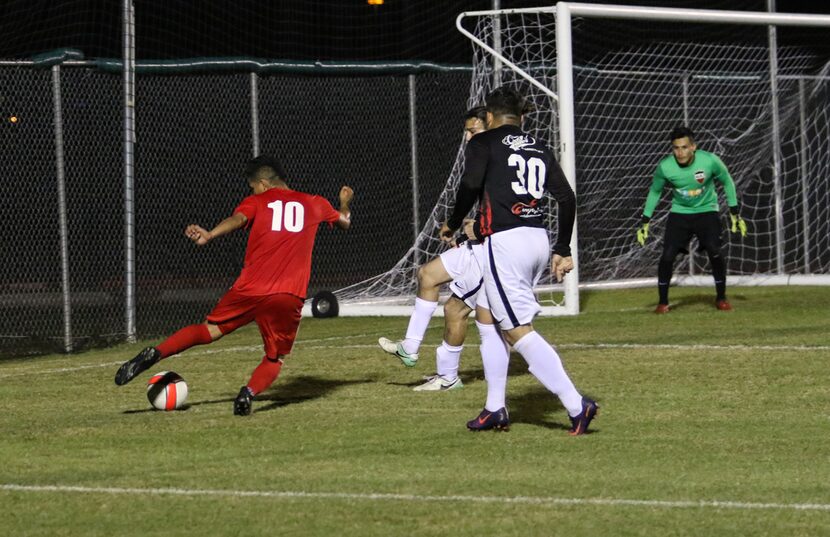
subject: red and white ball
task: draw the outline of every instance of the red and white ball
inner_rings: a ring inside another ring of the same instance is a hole
[[[154,374],[148,381],[147,392],[148,400],[155,409],[170,411],[180,408],[186,400],[188,393],[188,386],[182,377],[176,373],[171,371],[164,371]]]

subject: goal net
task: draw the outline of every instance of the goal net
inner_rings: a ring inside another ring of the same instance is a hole
[[[715,23],[606,18],[593,14],[589,17],[574,16],[568,28],[571,33],[575,175],[578,209],[579,284],[583,285],[653,284],[670,197],[665,191],[651,224],[652,239],[642,248],[634,239],[656,163],[670,151],[669,132],[677,125],[687,125],[695,131],[698,147],[718,154],[727,165],[737,185],[742,214],[751,230],[745,238],[729,233],[725,199],[720,191],[725,250],[731,284],[827,282],[830,269],[830,185],[827,154],[830,141],[830,53],[815,46],[810,33],[801,28],[778,27],[772,42],[767,26],[749,22]],[[461,14],[458,27],[473,40],[473,75],[468,104],[477,105],[497,84],[515,86],[531,100],[536,110],[525,118],[524,129],[548,141],[555,152],[568,145],[562,143],[557,50],[556,7],[533,10],[507,10]],[[414,292],[416,263],[441,252],[436,232],[452,204],[464,161],[461,148],[440,200],[410,252],[387,273],[343,291],[343,298],[394,297]],[[676,260],[675,279],[710,285],[708,261],[692,243],[689,254]],[[811,24],[827,24],[827,17],[811,16]],[[549,215],[549,229],[555,233],[555,212]],[[542,284],[552,284],[548,274]]]

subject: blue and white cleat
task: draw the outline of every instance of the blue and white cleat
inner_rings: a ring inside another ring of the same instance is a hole
[[[383,337],[380,337],[378,341],[379,346],[386,352],[395,356],[407,367],[414,367],[419,359],[418,353],[407,353],[403,348],[401,341],[393,341]]]
[[[599,407],[596,402],[583,396],[582,403],[582,409],[579,415],[574,417],[570,417],[572,426],[568,433],[573,436],[582,435],[586,433],[591,422],[597,415]]]
[[[495,411],[490,411],[484,408],[477,418],[467,422],[467,428],[471,431],[480,431],[492,429],[498,431],[509,431],[509,418],[507,409],[504,407]]]

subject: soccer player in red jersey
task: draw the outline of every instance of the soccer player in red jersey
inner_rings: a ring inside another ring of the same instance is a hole
[[[234,415],[250,415],[253,396],[268,388],[278,377],[285,356],[290,353],[300,321],[302,308],[310,276],[312,250],[318,225],[325,222],[347,230],[350,226],[350,204],[354,194],[350,187],[344,185],[339,192],[340,210],[336,211],[325,198],[292,190],[287,183],[281,165],[273,157],[261,156],[249,161],[245,175],[254,194],[243,200],[231,215],[209,231],[196,224],[188,225],[184,234],[199,246],[238,229],[249,228],[249,233],[243,270],[231,288],[207,316],[205,323],[186,326],[155,347],[148,347],[120,367],[115,376],[116,385],[124,385],[160,360],[179,353],[195,345],[208,344],[253,321],[258,324],[266,354],[246,385],[242,387],[234,402]]]

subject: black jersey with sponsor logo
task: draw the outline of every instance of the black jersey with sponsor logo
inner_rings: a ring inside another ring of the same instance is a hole
[[[474,136],[467,145],[465,156],[465,172],[460,182],[454,210],[447,223],[453,231],[459,227],[478,198],[479,204],[478,225],[483,236],[518,227],[545,227],[545,192],[549,192],[558,204],[558,230],[554,253],[564,256],[570,255],[569,245],[573,229],[576,205],[575,196],[553,154],[544,142],[522,131],[517,125],[503,125]]]

